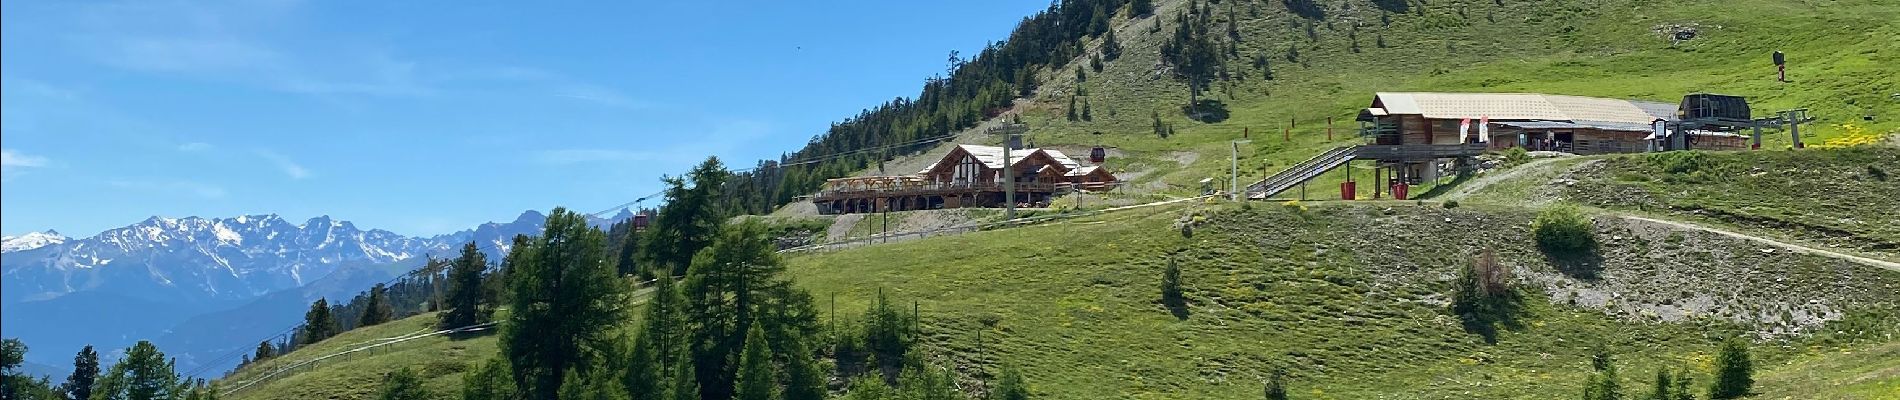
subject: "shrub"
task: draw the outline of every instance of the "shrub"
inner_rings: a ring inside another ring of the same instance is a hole
[[[1752,388],[1753,381],[1752,377],[1753,367],[1747,344],[1743,339],[1736,337],[1724,341],[1716,362],[1716,375],[1710,389],[1710,398],[1715,399],[1728,399],[1740,397],[1748,394]]]
[[[1528,154],[1528,151],[1520,147],[1512,147],[1503,151],[1505,165],[1510,166],[1520,165],[1529,162],[1531,158]]]
[[[1161,291],[1163,304],[1170,308],[1179,308],[1185,306],[1185,301],[1180,282],[1180,270],[1177,263],[1174,258],[1170,257],[1167,263],[1162,280]]]
[[[1594,225],[1591,218],[1575,207],[1568,205],[1558,205],[1546,209],[1533,221],[1533,236],[1539,248],[1545,252],[1560,255],[1571,255],[1585,253],[1595,249],[1597,244],[1594,234]]]
[[[1450,209],[1458,208],[1461,204],[1456,200],[1448,200],[1442,203],[1443,208]]]
[[[1687,174],[1710,169],[1717,163],[1704,153],[1696,151],[1669,151],[1671,152],[1652,153],[1647,156],[1647,161],[1660,168],[1666,173],[1675,174]]]

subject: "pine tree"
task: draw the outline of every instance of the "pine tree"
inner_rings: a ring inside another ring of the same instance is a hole
[[[124,358],[112,367],[105,381],[112,383],[99,385],[92,394],[94,398],[134,400],[163,400],[174,399],[181,395],[180,378],[164,354],[148,341],[140,341],[126,351]]]
[[[260,341],[252,357],[253,362],[261,361],[275,356],[274,352],[275,350],[274,346],[267,340],[263,341]]]
[[[684,274],[698,252],[711,244],[724,223],[726,213],[719,203],[720,189],[732,176],[718,159],[712,156],[694,168],[684,177],[669,177],[664,179],[668,187],[664,191],[666,203],[655,217],[640,246],[641,259],[649,266],[659,268],[675,276]]]
[[[993,389],[990,395],[992,400],[1027,400],[1030,396],[1025,383],[1021,375],[1013,368],[1009,366],[1004,366],[1000,379],[995,389]]]
[[[1092,70],[1099,73],[1103,70],[1105,66],[1103,62],[1102,56],[1099,52],[1091,55],[1090,61],[1089,65]]]
[[[71,399],[90,399],[93,387],[100,371],[98,354],[91,345],[86,345],[75,355],[74,364],[74,370],[67,379],[65,385],[65,391]]]
[[[1688,370],[1684,369],[1676,373],[1674,379],[1675,380],[1672,400],[1696,400],[1692,389],[1694,384]]]
[[[1153,0],[1133,0],[1130,2],[1131,10],[1131,17],[1137,18],[1150,15],[1154,12],[1154,7]]]
[[[1101,52],[1102,58],[1107,61],[1114,61],[1120,57],[1122,50],[1122,46],[1115,34],[1115,30],[1111,29],[1106,34],[1103,43]]]
[[[1734,337],[1725,341],[1716,360],[1716,374],[1709,391],[1711,399],[1728,399],[1740,397],[1748,394],[1752,389],[1753,381],[1752,377],[1753,369],[1751,357],[1745,340],[1739,337]]]
[[[1264,390],[1264,400],[1287,400],[1288,396],[1285,384],[1285,373],[1283,369],[1276,369],[1269,377]]]
[[[1082,120],[1087,121],[1091,121],[1093,120],[1091,107],[1089,102],[1085,100],[1083,106],[1081,116]]]
[[[520,394],[529,398],[554,398],[571,369],[591,374],[596,355],[606,354],[614,339],[607,335],[622,320],[624,283],[605,260],[604,233],[589,226],[583,215],[557,207],[547,218],[543,233],[524,248],[513,249],[522,256],[511,280],[512,291],[511,312],[502,327],[499,344],[512,369]]]
[[[1584,400],[1623,400],[1623,395],[1615,365],[1611,362],[1606,353],[1600,353],[1600,357],[1593,359],[1593,364],[1596,368],[1596,372],[1590,376],[1585,388]]]
[[[631,354],[627,356],[628,363],[625,375],[622,382],[631,398],[641,400],[662,398],[663,392],[662,377],[663,371],[654,350],[656,346],[653,341],[657,340],[650,331],[643,330],[636,335]],[[650,320],[645,323],[650,325],[655,322]]]
[[[745,344],[739,360],[739,368],[735,381],[735,400],[769,400],[778,399],[776,372],[772,363],[770,349],[764,333],[759,324],[754,323],[746,335]]]
[[[1655,384],[1650,394],[1645,398],[1649,400],[1674,400],[1671,393],[1672,385],[1674,382],[1667,368],[1658,368]]]
[[[696,379],[697,373],[693,367],[690,356],[682,353],[674,363],[677,367],[673,368],[673,376],[667,390],[664,400],[700,400],[701,389]]]
[[[378,390],[377,398],[381,400],[422,400],[429,399],[430,395],[424,386],[419,375],[411,369],[404,367],[386,375]]]
[[[1072,95],[1069,101],[1068,106],[1066,110],[1067,114],[1066,115],[1067,120],[1071,121],[1075,121],[1080,120],[1077,113],[1076,102],[1076,96]]]
[[[1087,81],[1087,75],[1085,70],[1082,65],[1078,65],[1074,68],[1075,74],[1075,78],[1076,82],[1081,83]]]
[[[448,275],[447,311],[442,314],[440,325],[444,328],[455,328],[475,325],[484,319],[480,310],[483,295],[482,274],[487,268],[486,256],[479,249],[473,241],[463,246],[460,254],[451,265]]]
[[[486,363],[465,374],[463,379],[463,400],[512,400],[516,398],[516,390],[512,380],[512,375],[504,358],[496,357],[489,359]]]
[[[683,342],[692,344],[692,364],[699,374],[695,378],[701,388],[703,398],[723,399],[732,397],[738,368],[733,363],[741,359],[746,335],[754,325],[761,325],[773,354],[789,354],[785,347],[791,340],[808,338],[817,334],[816,312],[809,295],[780,276],[785,267],[774,242],[767,236],[764,225],[747,220],[724,228],[712,245],[696,256],[681,287],[686,300],[681,319],[688,322]]]
[[[622,400],[632,398],[620,385],[617,380],[596,376],[590,373],[582,373],[576,370],[569,370],[568,377],[559,389],[558,394],[558,399],[565,400]]]
[[[852,380],[846,393],[841,399],[848,400],[885,400],[898,399],[899,395],[880,378],[869,376],[861,376]]]
[[[681,318],[686,301],[672,276],[663,276],[656,278],[650,299],[646,305],[646,312],[640,335],[646,337],[652,362],[655,367],[655,378],[662,379],[670,377],[673,370],[679,368],[691,368],[691,364],[679,365],[675,361],[688,352],[684,336],[686,329],[686,322]],[[630,392],[634,388],[629,384]]]
[[[338,329],[337,324],[332,316],[330,307],[326,298],[320,298],[314,302],[306,313],[305,320],[301,330],[303,340],[303,344],[313,344],[334,335]]]
[[[1161,290],[1163,304],[1170,308],[1180,308],[1185,306],[1185,299],[1181,287],[1181,280],[1180,271],[1178,264],[1174,258],[1170,257],[1167,262],[1162,279]]]
[[[821,369],[804,340],[792,340],[786,345],[789,351],[785,354],[786,364],[784,369],[786,386],[783,396],[783,400],[824,400],[828,392],[826,386],[826,374]]]
[[[392,310],[386,298],[386,289],[383,284],[379,283],[371,288],[369,297],[356,326],[361,327],[373,326],[392,320]]]

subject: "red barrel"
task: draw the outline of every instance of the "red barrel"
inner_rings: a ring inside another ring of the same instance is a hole
[[[1409,186],[1403,183],[1396,183],[1391,187],[1391,192],[1395,200],[1403,200],[1407,199],[1407,194]]]
[[[1356,196],[1356,182],[1351,181],[1341,182],[1341,200],[1355,200]]]

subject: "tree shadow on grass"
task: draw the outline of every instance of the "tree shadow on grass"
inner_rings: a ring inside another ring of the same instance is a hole
[[[1482,337],[1487,344],[1496,344],[1500,329],[1513,331],[1523,328],[1520,317],[1524,310],[1522,295],[1515,293],[1509,295],[1487,300],[1472,310],[1464,310],[1458,314],[1461,324],[1467,332],[1477,334]]]
[[[1202,99],[1190,106],[1183,106],[1182,111],[1191,119],[1205,123],[1218,123],[1227,120],[1230,116],[1230,112],[1222,101],[1211,99]]]
[[[1190,317],[1191,312],[1186,304],[1174,305],[1163,304],[1164,308],[1168,309],[1171,315],[1173,315],[1178,320],[1185,321]]]
[[[1543,249],[1546,260],[1557,269],[1566,275],[1576,279],[1593,282],[1599,280],[1604,267],[1604,259],[1600,253],[1598,246],[1592,245],[1583,249],[1567,250]]]

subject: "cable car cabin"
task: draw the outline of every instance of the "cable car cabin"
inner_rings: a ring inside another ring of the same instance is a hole
[[[1104,162],[1106,158],[1106,150],[1102,147],[1094,147],[1090,153],[1090,162],[1096,164],[1100,164]]]
[[[650,215],[644,212],[632,216],[632,223],[634,230],[639,231],[645,230],[650,225]]]
[[[1678,120],[1741,123],[1748,123],[1752,121],[1750,109],[1746,99],[1740,96],[1700,93],[1685,95],[1679,106],[1677,114]]]

